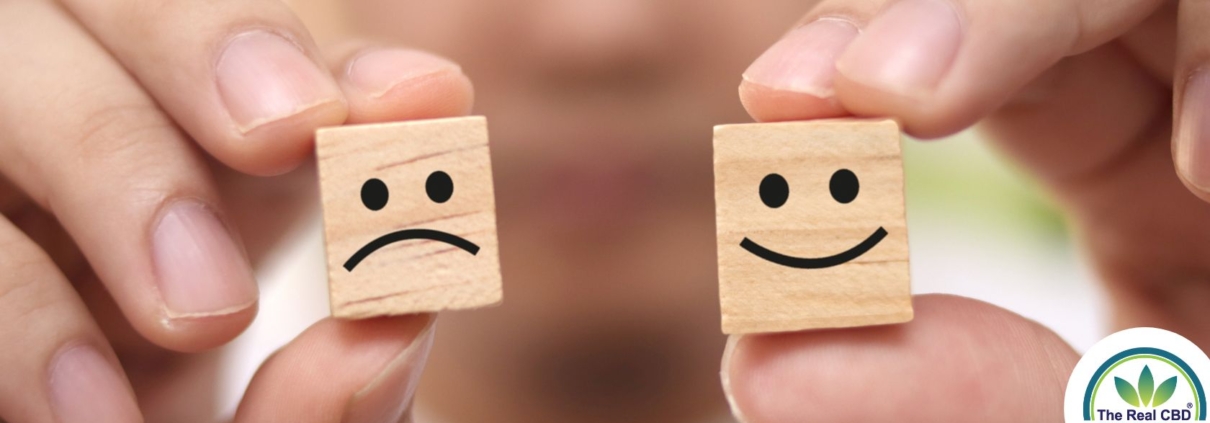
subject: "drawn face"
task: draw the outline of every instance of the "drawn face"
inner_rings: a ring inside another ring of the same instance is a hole
[[[899,129],[892,121],[834,120],[720,126],[715,128],[715,185],[720,299],[725,333],[752,333],[902,322],[911,317],[907,238],[903,196],[903,177]]]
[[[835,266],[846,263],[861,256],[875,246],[886,237],[887,232],[881,225],[863,241],[844,251],[830,256],[814,258],[796,257],[782,254],[769,249],[746,237],[741,242],[741,247],[762,259],[785,266],[803,269],[815,269]],[[832,199],[841,204],[851,203],[858,195],[861,186],[856,175],[848,169],[839,169],[832,174],[828,185]],[[789,186],[785,178],[775,172],[762,178],[759,189],[760,198],[764,205],[775,210],[785,204],[790,193]]]
[[[456,235],[438,230],[419,228],[397,230],[379,237],[370,242],[357,251],[342,266],[351,273],[357,265],[368,256],[379,249],[396,242],[417,239],[423,239],[442,242],[461,249],[473,255],[477,255],[480,248],[474,243]],[[382,210],[387,204],[389,200],[389,189],[383,181],[373,178],[364,182],[361,188],[361,202],[368,210],[377,211]],[[444,172],[439,170],[431,173],[428,177],[425,184],[425,190],[428,197],[433,203],[444,203],[450,199],[454,191],[454,185],[450,176]]]
[[[374,125],[347,126],[321,130],[316,138],[323,207],[330,293],[333,315],[340,317],[361,317],[477,307],[497,303],[501,297],[496,231],[494,195],[485,121],[481,118],[459,118]]]

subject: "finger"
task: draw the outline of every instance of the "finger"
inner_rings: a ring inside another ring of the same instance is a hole
[[[1175,86],[1176,128],[1173,150],[1176,167],[1182,180],[1192,191],[1203,199],[1210,201],[1210,39],[1206,38],[1205,24],[1210,17],[1210,5],[1203,1],[1182,0],[1179,7],[1178,20],[1178,39]]]
[[[132,391],[111,349],[68,282],[45,253],[6,219],[0,216],[0,298],[0,354],[0,422],[50,421],[133,422],[142,420]]]
[[[86,35],[61,10],[45,2],[5,2],[0,18],[0,55],[23,64],[9,69],[0,88],[0,155],[0,170],[63,225],[133,326],[149,340],[169,348],[192,352],[220,344],[239,334],[256,313],[257,285],[239,243],[228,230],[202,156],[103,48]]]
[[[324,49],[326,61],[335,75],[349,105],[348,124],[383,122],[459,116],[469,113],[473,100],[473,87],[458,65],[444,58],[420,51],[382,46],[363,41],[346,41],[332,48]],[[229,170],[215,169],[217,179],[233,224],[237,226],[253,262],[262,257],[278,236],[291,226],[291,217],[304,215],[316,191],[313,185],[316,179],[312,165],[298,171],[274,178],[253,178]]]
[[[997,146],[1022,164],[1035,176],[1056,189],[1065,197],[1088,194],[1086,183],[1115,174],[1138,158],[1137,151],[1143,139],[1153,139],[1157,132],[1166,132],[1169,123],[1171,95],[1167,87],[1153,77],[1120,45],[1110,44],[1081,55],[1065,59],[1039,77],[1008,103],[984,120],[980,126]],[[1158,177],[1170,177],[1175,173],[1171,170],[1155,169]]]
[[[1173,45],[1154,34],[1162,31],[1151,26],[1174,22],[1176,7],[1166,7],[1123,38],[1124,43],[1112,43],[1062,61],[1029,86],[1016,98],[986,119],[982,127],[999,148],[1011,154],[1051,189],[1064,204],[1102,279],[1106,281],[1113,302],[1116,327],[1154,326],[1192,334],[1210,334],[1205,320],[1198,318],[1208,294],[1205,288],[1210,265],[1205,259],[1210,252],[1210,206],[1190,193],[1174,168],[1172,136],[1172,94],[1166,81],[1155,77],[1157,67],[1138,57],[1135,37],[1158,39],[1152,50],[1166,50]],[[1170,37],[1177,35],[1169,26]]]
[[[210,169],[214,176],[216,186],[225,207],[226,222],[238,233],[250,262],[254,268],[258,268],[280,247],[283,240],[307,224],[308,218],[314,216],[319,204],[316,182],[318,178],[313,162],[308,162],[286,174],[270,177],[254,176],[239,172],[212,160]]]
[[[308,32],[284,3],[278,0],[239,0],[167,2],[156,0],[61,0],[74,15],[121,61],[178,124],[216,158],[241,171],[260,175],[279,174],[296,166],[310,155],[315,128],[343,123],[347,109],[339,89],[322,63]]]
[[[1178,2],[1166,2],[1145,20],[1115,41],[1119,43],[1130,52],[1151,75],[1171,89],[1175,72],[1176,54],[1177,18]]]
[[[376,45],[365,41],[349,40],[325,51],[327,59],[349,104],[348,123],[369,123],[460,116],[469,113],[474,100],[472,84],[457,64],[445,58],[422,51]]]
[[[267,361],[254,378],[237,412],[235,422],[378,422],[401,421],[408,417],[415,386],[432,343],[431,316],[406,316],[353,322],[331,319],[318,323]],[[365,123],[455,116],[467,113],[473,101],[471,84],[457,65],[445,59],[418,51],[380,46],[361,41],[347,41],[325,51],[326,58],[349,102],[349,123]],[[298,369],[315,369],[299,373]],[[340,369],[334,373],[323,369]],[[416,329],[423,323],[426,329]]]
[[[1040,0],[1005,2],[966,0],[879,0],[860,2],[826,0],[809,13],[802,26],[790,32],[745,72],[745,104],[757,120],[813,118],[810,97],[825,98],[832,94],[845,110],[856,115],[892,116],[901,120],[907,132],[920,137],[935,137],[953,133],[974,123],[1043,71],[1067,55],[1079,53],[1111,40],[1144,19],[1162,0],[1125,0],[1107,6],[1072,0]],[[783,104],[777,113],[769,113],[771,95],[788,92],[800,98],[800,107]],[[785,108],[801,109],[794,113]]]
[[[1062,414],[1062,401],[1067,379],[1079,356],[1051,331],[1020,316],[979,301],[943,295],[928,295],[915,297],[916,318],[908,324],[854,329],[814,331],[733,338],[724,359],[723,382],[734,411],[745,423],[798,422],[809,416],[811,421],[830,422],[870,421],[989,422],[1053,421]]]
[[[237,411],[235,422],[400,422],[410,411],[411,399],[433,341],[434,317],[430,315],[410,315],[354,321],[327,319],[314,325],[270,358],[255,375]]]

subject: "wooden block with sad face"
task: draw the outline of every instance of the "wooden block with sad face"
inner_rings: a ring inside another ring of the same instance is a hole
[[[821,121],[728,125],[715,127],[714,149],[720,293],[723,331],[728,334],[790,331],[817,328],[862,326],[906,322],[912,318],[902,164],[899,127],[891,120],[829,120]]]
[[[499,303],[503,295],[499,268],[494,196],[486,123],[482,117],[459,118],[326,128],[317,132],[316,143],[327,255],[331,310],[335,317],[355,318],[480,307]]]

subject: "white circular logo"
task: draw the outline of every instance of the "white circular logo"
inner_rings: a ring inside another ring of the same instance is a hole
[[[1098,421],[1206,421],[1207,403],[1201,377],[1210,377],[1210,358],[1192,342],[1176,333],[1156,328],[1132,328],[1115,333],[1099,341],[1079,361],[1069,379],[1065,395],[1065,422]]]

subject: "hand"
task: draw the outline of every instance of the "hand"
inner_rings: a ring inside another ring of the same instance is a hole
[[[0,299],[0,421],[25,422],[209,421],[213,415],[214,355],[190,354],[222,345],[244,330],[256,313],[258,292],[251,265],[313,201],[314,173],[300,172],[269,179],[245,177],[283,174],[311,158],[313,130],[321,126],[453,116],[467,113],[472,102],[472,86],[456,64],[428,54],[353,41],[320,51],[290,10],[276,0],[165,2],[154,0],[0,2],[0,55],[8,65],[0,84]],[[356,322],[321,321],[275,355],[259,370],[240,407],[236,421],[357,421],[400,417],[428,348],[433,318],[421,315]]]
[[[948,135],[979,122],[991,140],[1047,186],[1065,207],[1111,295],[1115,327],[1156,326],[1179,332],[1204,348],[1210,347],[1210,325],[1203,315],[1210,292],[1210,206],[1197,198],[1210,199],[1210,118],[1210,78],[1202,70],[1210,60],[1210,40],[1204,29],[1210,20],[1210,3],[1195,1],[1126,0],[1108,3],[1067,0],[984,1],[980,0],[825,0],[747,70],[739,94],[750,115],[761,121],[805,119],[851,115],[895,117],[910,135],[926,138]],[[735,412],[749,423],[804,421],[1061,421],[1064,387],[1079,356],[1052,332],[1017,315],[977,301],[946,296],[916,297],[916,319],[907,325],[735,338],[724,361],[723,379]]]

